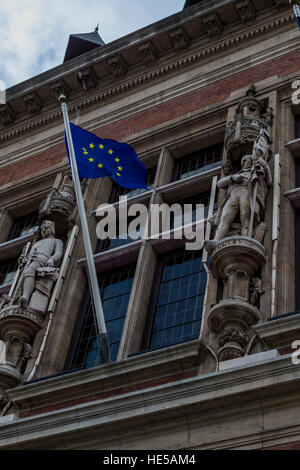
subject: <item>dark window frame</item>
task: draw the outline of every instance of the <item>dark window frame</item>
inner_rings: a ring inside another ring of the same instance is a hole
[[[91,306],[91,300],[90,291],[87,285],[85,290],[83,299],[80,306],[77,316],[67,356],[64,367],[64,371],[73,370],[73,371],[86,369],[92,366],[80,365],[76,367],[75,363],[77,354],[80,350],[80,343],[83,332],[85,326],[85,322],[90,310]],[[135,263],[122,268],[98,274],[98,282],[99,282],[106,277],[111,276],[117,275],[123,273],[133,271],[132,280],[132,284],[134,278],[135,272]],[[84,360],[86,364],[87,354],[92,351],[86,351]],[[94,324],[90,326],[90,332],[95,326]],[[103,293],[100,292],[101,297],[103,302]],[[124,321],[125,323],[126,313],[124,317]],[[119,296],[114,296],[111,298],[115,298]],[[131,293],[132,285],[130,291]]]
[[[295,139],[299,139],[300,137],[300,114],[296,114],[294,118],[295,120],[294,119],[295,125]]]
[[[152,289],[153,295],[151,296],[142,339],[141,343],[140,352],[150,352],[153,350],[157,350],[172,346],[177,344],[181,344],[187,341],[191,341],[190,339],[186,340],[179,341],[175,343],[168,345],[163,345],[155,346],[151,347],[151,341],[153,334],[155,326],[156,310],[159,292],[162,280],[163,273],[165,261],[170,255],[175,257],[177,255],[186,252],[181,248],[171,252],[167,252],[163,254],[158,258],[156,263],[154,280],[152,285]],[[202,316],[201,321],[202,323]]]
[[[29,232],[31,227],[32,228],[38,225],[39,214],[38,210],[33,212],[26,215],[14,218],[13,225],[8,237],[8,241],[10,241],[18,238],[25,235],[22,235],[22,233],[18,233],[23,230],[26,225],[29,225],[30,227],[28,231]],[[30,221],[32,223],[27,223]]]
[[[175,163],[172,178],[172,182],[187,178],[189,175],[182,177],[183,174],[182,169],[185,163],[189,162],[196,158],[202,159],[201,158],[207,159],[205,158],[212,152],[220,152],[220,160],[216,160],[214,163],[220,162],[221,166],[223,151],[224,143],[222,142],[209,147],[204,148],[204,149],[193,152],[182,157],[176,160],[175,159]],[[198,167],[198,169],[203,168],[204,173],[205,171],[205,164]],[[202,171],[200,171],[194,174],[200,174]]]
[[[0,287],[1,289],[6,287],[12,284],[13,280],[11,282],[1,283],[1,278],[3,274],[6,275],[9,273],[16,273],[16,272],[18,268],[18,258],[20,257],[16,256],[18,257],[10,258],[2,262],[0,262]],[[4,272],[3,269],[3,268],[7,266],[14,266],[16,269],[13,271],[8,271]]]

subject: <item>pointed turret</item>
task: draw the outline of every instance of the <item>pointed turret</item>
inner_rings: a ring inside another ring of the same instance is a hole
[[[87,52],[100,46],[104,46],[105,44],[98,32],[98,24],[93,32],[89,33],[75,34],[71,34],[69,37],[68,43],[65,54],[63,62],[64,63],[67,61],[79,56]]]

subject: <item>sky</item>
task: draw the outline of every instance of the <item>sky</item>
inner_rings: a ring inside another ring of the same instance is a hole
[[[0,0],[0,89],[7,88],[19,83],[62,63],[68,40],[70,34],[84,33],[93,31],[99,22],[99,33],[106,44],[110,42],[182,10],[185,0]]]

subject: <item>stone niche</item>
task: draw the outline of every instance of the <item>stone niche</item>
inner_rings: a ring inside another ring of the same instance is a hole
[[[208,316],[208,326],[218,348],[217,353],[219,362],[240,357],[248,353],[248,346],[254,334],[251,330],[251,326],[262,320],[259,309],[260,295],[264,292],[260,272],[267,259],[267,254],[264,244],[264,237],[268,228],[265,222],[265,205],[272,179],[270,168],[268,163],[271,155],[270,148],[272,141],[271,132],[273,113],[266,100],[259,100],[256,96],[255,87],[251,86],[237,107],[234,120],[228,123],[225,138],[225,147],[227,158],[222,177],[217,184],[224,196],[216,214],[211,220],[214,230],[214,239],[205,241],[205,248],[210,255],[210,272],[218,281],[219,286],[217,303],[211,307]]]
[[[64,244],[69,239],[68,234],[74,224],[72,216],[75,205],[75,195],[72,180],[68,172],[64,172],[57,177],[52,190],[41,205],[39,213],[39,228],[33,240],[25,245],[19,260],[18,269],[9,293],[2,296],[0,303],[0,332],[1,348],[0,381],[0,415],[1,413],[1,402],[6,411],[7,397],[6,390],[16,386],[23,382],[23,376],[28,360],[31,356],[31,352],[36,334],[42,327],[48,311],[48,307],[54,293],[54,287],[60,275],[60,268],[64,252]],[[68,253],[68,243],[66,250]]]

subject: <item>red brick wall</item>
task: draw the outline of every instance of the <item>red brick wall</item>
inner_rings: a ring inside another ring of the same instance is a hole
[[[274,60],[266,62],[199,89],[186,94],[168,102],[151,108],[119,121],[113,123],[102,128],[94,132],[103,138],[112,138],[116,140],[141,132],[154,126],[223,100],[229,96],[231,92],[263,80],[275,75],[282,77],[294,72],[300,71],[300,51],[296,51]],[[60,162],[66,155],[65,149],[64,145],[59,145],[16,164],[10,165],[0,170],[0,185],[3,185],[31,174]]]
[[[21,419],[22,418],[33,416],[38,414],[45,413],[78,405],[85,403],[91,402],[136,391],[161,385],[197,376],[197,370],[193,370],[184,374],[179,374],[167,377],[157,379],[146,382],[138,383],[134,385],[124,387],[114,390],[110,390],[101,393],[63,402],[50,405],[46,407],[36,409],[29,411],[21,411],[19,415]],[[58,399],[59,397],[55,398]]]

